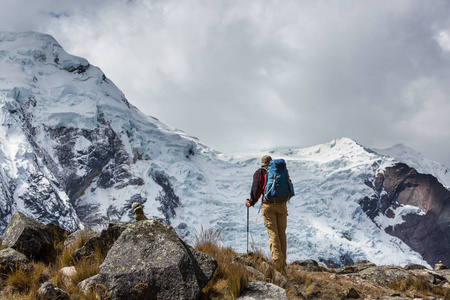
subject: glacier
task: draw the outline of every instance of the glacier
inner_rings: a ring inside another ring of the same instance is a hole
[[[383,230],[393,220],[372,221],[361,208],[360,201],[374,191],[364,183],[374,179],[376,173],[398,162],[409,164],[420,172],[432,174],[446,187],[450,187],[450,176],[447,172],[447,167],[423,158],[419,153],[401,144],[389,149],[369,149],[348,138],[339,138],[324,144],[302,149],[275,150],[229,155],[213,150],[195,138],[139,111],[101,70],[82,58],[70,55],[49,35],[33,32],[18,33],[2,32],[0,36],[0,180],[0,213],[3,219],[0,225],[2,233],[13,211],[19,210],[44,222],[53,222],[70,230],[88,226],[100,231],[108,221],[132,221],[131,202],[143,202],[146,217],[159,219],[170,224],[192,245],[202,230],[221,230],[222,243],[240,252],[246,252],[247,211],[243,203],[249,196],[252,178],[262,156],[268,154],[275,158],[285,158],[296,193],[288,205],[288,262],[303,259],[314,259],[323,263],[332,262],[337,265],[365,258],[377,264],[404,265],[411,263],[427,264],[422,257],[399,239],[388,234]],[[256,224],[259,202],[250,211],[251,249],[268,253],[267,234],[260,215]],[[417,208],[404,206],[403,213],[420,213]]]

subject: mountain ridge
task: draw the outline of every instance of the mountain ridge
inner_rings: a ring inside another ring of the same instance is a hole
[[[383,150],[369,149],[348,138],[335,139],[327,143],[302,149],[263,152],[239,155],[222,154],[202,144],[199,140],[143,114],[126,99],[125,95],[97,68],[84,59],[68,55],[52,37],[37,33],[0,33],[0,119],[1,123],[0,136],[1,192],[0,211],[3,221],[0,225],[2,232],[14,210],[22,210],[32,217],[45,222],[53,222],[72,230],[84,226],[99,228],[109,221],[129,221],[132,217],[131,202],[144,202],[146,215],[172,225],[181,236],[192,242],[202,227],[221,230],[225,241],[242,253],[246,247],[246,211],[243,204],[249,193],[253,172],[258,168],[260,157],[266,153],[286,160],[297,195],[289,204],[288,235],[288,260],[314,259],[323,263],[342,265],[366,258],[374,263],[404,265],[410,263],[426,264],[422,257],[399,239],[389,235],[369,218],[361,207],[360,201],[374,193],[364,182],[374,180],[378,173],[400,161],[402,154],[397,153],[396,158],[383,154]],[[436,167],[426,159],[412,161],[413,154],[408,159],[415,163],[418,170],[438,171],[434,176],[447,187],[450,183],[450,174],[445,173],[445,166]],[[262,222],[255,224],[251,221],[251,248],[266,249],[266,233]],[[251,220],[256,220],[257,209],[250,209]]]

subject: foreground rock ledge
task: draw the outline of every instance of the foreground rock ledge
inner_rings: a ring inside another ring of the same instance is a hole
[[[48,262],[52,259],[55,251],[53,247],[52,239],[49,227],[47,227],[42,223],[27,216],[21,212],[16,211],[13,215],[4,234],[2,243],[5,248],[10,247],[22,253],[30,259]]]
[[[170,299],[198,299],[202,289],[212,277],[217,266],[217,262],[207,255],[192,248],[181,240],[172,227],[155,220],[146,220],[130,225],[120,236],[109,252],[100,268],[99,276],[95,279],[97,292],[108,298],[121,300]]]

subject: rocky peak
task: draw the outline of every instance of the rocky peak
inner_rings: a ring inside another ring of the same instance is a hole
[[[365,197],[361,204],[365,212],[372,219],[388,233],[399,238],[413,249],[421,254],[427,262],[433,265],[439,262],[450,265],[450,192],[432,175],[419,173],[414,169],[403,163],[399,163],[385,169],[384,172],[378,172],[374,180],[365,182],[376,192],[370,197]]]

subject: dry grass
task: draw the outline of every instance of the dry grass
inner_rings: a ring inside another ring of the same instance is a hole
[[[219,230],[213,231],[214,230],[205,231],[202,229],[201,233],[196,238],[195,249],[203,252],[211,256],[219,263],[212,279],[202,291],[202,299],[234,299],[242,293],[249,279],[249,273],[245,265],[236,262],[236,258],[240,256],[229,247],[221,247],[221,233]]]
[[[12,273],[6,277],[0,298],[1,296],[9,298],[13,295],[17,295],[24,298],[17,298],[20,299],[36,299],[35,294],[36,296],[37,291],[42,284],[50,278],[52,272],[51,267],[41,262],[32,262],[31,266],[27,270],[21,269],[16,270]]]
[[[416,277],[411,276],[405,279],[395,281],[390,284],[390,288],[391,288],[397,291],[405,292],[405,294],[420,295],[424,297],[429,296],[441,296],[445,299],[450,299],[450,290],[439,287],[433,287],[428,280],[424,277],[420,275]]]
[[[65,290],[70,295],[71,299],[78,300],[91,300],[95,299],[95,294],[82,295],[78,290],[77,284],[83,280],[98,273],[99,267],[103,260],[100,250],[98,249],[95,256],[90,258],[77,261],[73,260],[72,255],[74,251],[82,246],[90,238],[91,234],[86,231],[77,237],[72,245],[68,247],[64,247],[63,241],[56,241],[54,247],[56,251],[56,260],[48,264],[32,261],[31,266],[27,270],[19,269],[7,276],[0,283],[0,299],[34,300],[38,299],[37,292],[40,286],[46,281],[51,280],[53,284]],[[64,284],[58,272],[61,268],[74,265],[77,271],[70,284]]]
[[[93,236],[93,232],[82,230],[76,237],[72,243],[66,247],[63,246],[65,245],[61,242],[55,245],[55,249],[60,249],[60,251],[57,251],[57,259],[56,261],[58,265],[59,269],[66,266],[74,266],[75,262],[72,256],[75,250],[80,248]]]

